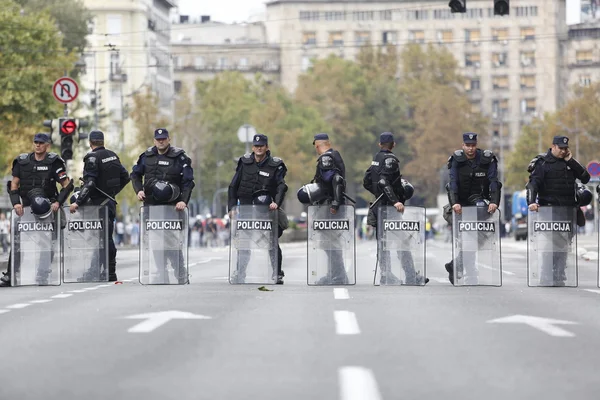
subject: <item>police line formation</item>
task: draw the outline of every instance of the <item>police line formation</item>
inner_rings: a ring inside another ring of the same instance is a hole
[[[93,130],[89,136],[90,151],[85,155],[82,182],[77,189],[67,173],[65,162],[56,153],[49,153],[50,136],[40,133],[34,135],[33,152],[20,154],[12,163],[12,178],[6,185],[13,207],[11,225],[11,249],[7,270],[0,279],[1,286],[58,285],[62,283],[117,281],[116,248],[112,238],[116,213],[116,196],[130,181],[140,203],[140,236],[139,281],[143,284],[189,284],[188,255],[188,202],[195,184],[191,161],[183,149],[171,146],[168,129],[161,128],[154,130],[154,145],[140,155],[131,173],[124,168],[116,154],[104,147],[104,133]],[[527,190],[529,239],[527,261],[529,286],[577,286],[576,227],[586,223],[579,207],[592,202],[592,193],[583,185],[591,179],[588,172],[570,153],[567,136],[555,136],[548,152],[535,156],[527,168],[530,174]],[[502,272],[499,229],[499,209],[502,185],[498,178],[498,160],[492,151],[477,149],[477,133],[464,133],[462,148],[453,152],[447,163],[450,179],[447,189],[448,201],[442,214],[453,230],[452,257],[445,265],[449,280],[454,286],[471,285],[502,286]],[[266,134],[253,136],[252,151],[240,157],[228,191],[228,205],[231,227],[229,283],[283,284],[282,255],[278,240],[288,225],[288,219],[282,207],[288,188],[284,180],[288,169],[282,159],[271,155]],[[367,223],[375,228],[377,243],[377,259],[373,283],[377,285],[425,285],[429,280],[426,276],[425,208],[405,205],[416,189],[401,175],[398,158],[392,153],[395,145],[393,134],[386,132],[380,135],[378,152],[365,173],[363,186],[375,197],[369,208]],[[313,145],[318,155],[314,180],[298,189],[297,198],[308,208],[307,284],[312,285],[351,285],[356,283],[354,200],[346,194],[345,167],[341,154],[332,148],[328,134],[320,133],[314,136]]]

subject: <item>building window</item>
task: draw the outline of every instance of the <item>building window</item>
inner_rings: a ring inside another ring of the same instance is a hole
[[[471,102],[471,113],[478,114],[476,113],[481,113],[481,102],[479,101],[474,101],[476,102]]]
[[[108,15],[107,18],[107,34],[110,35],[120,35],[121,33],[121,15]]]
[[[535,28],[531,27],[525,27],[520,29],[520,34],[521,40],[535,40]]]
[[[319,19],[319,12],[317,11],[300,11],[299,14],[299,19],[305,21],[318,21]]]
[[[201,56],[196,56],[194,60],[194,67],[197,69],[203,69],[205,65],[204,58]]]
[[[316,32],[303,32],[302,37],[302,44],[306,46],[312,46],[316,45]]]
[[[303,56],[302,59],[302,71],[305,72],[310,68],[312,67],[312,61],[310,57],[308,56]]]
[[[535,75],[521,75],[520,78],[520,85],[521,89],[532,89],[536,87],[536,82]]]
[[[176,93],[180,93],[181,91],[182,86],[182,82],[179,80],[175,80],[174,83],[174,92]]]
[[[174,68],[177,69],[181,69],[182,67],[183,62],[182,57],[178,56],[176,56],[173,58],[174,64]]]
[[[356,44],[360,46],[361,45],[368,44],[370,41],[370,32],[366,31],[362,31],[360,32],[356,32],[355,35],[355,40]]]
[[[499,41],[507,44],[508,42],[509,29],[507,28],[494,28],[496,29],[492,29],[492,37],[493,41]]]
[[[591,80],[591,75],[587,74],[585,74],[579,76],[579,82],[580,86],[584,87],[588,87],[591,86],[592,78]]]
[[[525,115],[534,113],[536,110],[536,99],[534,98],[527,98],[521,100],[521,114]]]
[[[354,12],[353,13],[353,20],[358,21],[374,20],[374,12],[372,11],[356,11]]]
[[[330,32],[329,35],[328,41],[328,45],[331,46],[339,47],[344,45],[343,34],[342,32]]]
[[[451,43],[453,40],[453,31],[451,30],[439,30],[441,31],[437,31],[437,38],[439,43]]]
[[[508,89],[509,87],[509,80],[507,75],[501,75],[499,76],[493,76],[492,79],[492,85],[493,89]]]
[[[468,29],[466,30],[465,31],[465,41],[468,42],[474,42],[478,43],[480,41],[481,33],[479,29]]]
[[[469,66],[480,67],[480,54],[478,53],[466,53],[465,56],[465,66]]]
[[[496,118],[504,116],[508,114],[509,108],[509,100],[507,99],[495,99],[493,100],[492,101],[492,113]]]
[[[576,63],[579,64],[585,64],[593,62],[593,54],[592,50],[579,50],[581,51],[576,51]]]
[[[438,9],[433,11],[433,18],[436,19],[452,19],[454,18],[454,14],[453,13],[452,14],[450,9]]]
[[[246,58],[242,58],[239,60],[238,67],[241,70],[247,70],[248,68],[248,59]]]
[[[466,13],[463,14],[463,18],[475,19],[479,18],[483,18],[483,9],[479,8],[472,8],[474,9],[469,8]]]
[[[492,53],[492,65],[495,67],[502,67],[507,66],[508,54],[509,53],[504,52],[502,53]]]
[[[328,11],[330,12],[325,12],[324,15],[325,20],[330,21],[334,21],[345,20],[345,13],[340,11]]]
[[[427,20],[428,18],[429,11],[427,10],[410,10],[406,11],[406,18],[409,20]]]
[[[516,7],[516,16],[519,17],[534,17],[538,15],[538,7],[536,6],[527,6],[523,7]]]
[[[220,57],[218,60],[218,64],[217,64],[219,68],[223,69],[227,68],[228,64],[228,59],[225,57]]]
[[[392,20],[392,11],[390,10],[384,10],[380,11],[380,17],[379,15],[380,20]]]
[[[472,79],[467,79],[465,82],[465,89],[467,92],[471,92],[475,91],[480,90],[480,82],[479,78],[470,78]]]
[[[397,44],[398,35],[396,31],[387,31],[382,33],[382,40],[383,44],[393,44],[393,45]]]
[[[424,43],[425,41],[425,36],[424,31],[420,30],[415,30],[417,31],[410,31],[409,34],[409,40],[413,43]]]
[[[535,52],[533,51],[522,51],[520,54],[520,61],[522,66],[526,67],[531,66],[535,66]]]

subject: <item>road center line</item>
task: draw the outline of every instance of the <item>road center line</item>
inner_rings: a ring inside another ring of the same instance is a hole
[[[2,314],[10,312],[10,310],[0,309],[0,314]]]
[[[65,293],[61,293],[63,294],[58,294],[50,297],[52,298],[56,298],[60,299],[63,298],[67,298],[73,296],[73,294]]]
[[[334,316],[336,327],[336,333],[340,335],[355,335],[360,333],[360,331],[356,317],[354,313],[349,311],[334,311]]]
[[[27,307],[33,304],[25,303],[17,303],[19,304],[8,305],[10,306],[5,306],[5,308],[10,309],[22,309]]]
[[[50,299],[44,299],[40,300],[34,300],[30,301],[30,303],[39,304],[47,303],[53,301]]]
[[[334,294],[334,298],[340,300],[349,299],[349,294],[347,289],[345,288],[334,288],[333,290]]]
[[[362,367],[348,366],[339,369],[340,400],[381,400],[381,397],[376,380],[371,370]]]

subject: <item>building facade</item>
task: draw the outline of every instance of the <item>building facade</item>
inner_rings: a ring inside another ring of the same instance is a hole
[[[134,0],[125,2],[121,0],[85,0],[84,3],[93,15],[93,22],[88,40],[90,45],[85,54],[86,72],[82,77],[82,85],[91,97],[97,99],[93,107],[93,125],[104,129],[108,143],[118,150],[130,148],[136,144],[133,122],[129,115],[133,106],[132,96],[149,89],[158,95],[161,113],[168,119],[173,119],[173,67],[170,54],[170,10],[177,6],[177,0]]]

